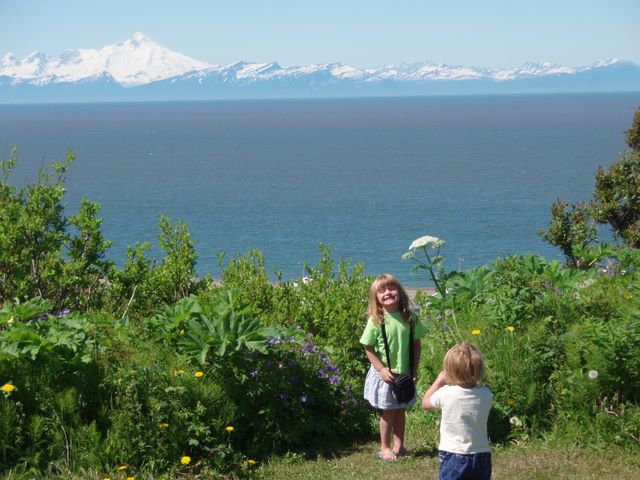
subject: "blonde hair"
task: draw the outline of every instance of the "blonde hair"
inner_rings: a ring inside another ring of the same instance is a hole
[[[371,317],[374,324],[380,326],[384,321],[384,311],[382,307],[378,302],[377,293],[389,286],[396,287],[399,293],[399,310],[406,321],[410,323],[411,315],[409,297],[397,278],[392,275],[384,273],[377,277],[372,284],[370,290],[367,313]]]
[[[478,381],[484,376],[484,364],[482,355],[475,345],[465,342],[460,342],[449,350],[446,354],[443,361],[443,367],[449,384],[469,387],[477,386]]]

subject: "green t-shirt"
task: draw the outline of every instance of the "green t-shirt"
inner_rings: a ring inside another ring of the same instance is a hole
[[[409,324],[405,321],[400,312],[395,312],[391,314],[385,312],[385,326],[389,349],[389,354],[392,366],[391,370],[395,373],[409,373],[410,369],[409,362],[409,344],[410,328]],[[360,339],[360,343],[367,346],[372,346],[376,354],[385,366],[389,366],[387,364],[381,327],[374,324],[370,317],[364,331]],[[426,326],[413,315],[414,327],[414,341],[426,335]]]

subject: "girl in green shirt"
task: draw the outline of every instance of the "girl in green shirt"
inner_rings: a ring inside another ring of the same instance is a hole
[[[406,408],[416,403],[416,398],[401,404],[392,396],[391,387],[395,374],[410,373],[415,384],[417,380],[417,368],[421,354],[420,339],[426,334],[426,329],[411,311],[408,296],[397,278],[388,274],[382,274],[371,285],[368,308],[368,321],[360,341],[371,364],[365,383],[364,398],[374,407],[382,411],[380,422],[380,432],[381,446],[377,456],[381,460],[393,461],[407,453],[404,443]],[[387,365],[381,326],[384,322],[388,343],[391,366]],[[409,365],[409,348],[413,349],[413,365]],[[413,323],[413,342],[410,346],[410,330]]]

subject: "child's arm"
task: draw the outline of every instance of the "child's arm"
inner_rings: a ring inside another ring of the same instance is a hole
[[[423,409],[427,410],[431,410],[435,409],[430,400],[432,395],[441,388],[446,385],[446,375],[444,371],[441,371],[438,376],[434,382],[429,388],[425,394],[422,400],[422,405]]]
[[[376,354],[372,346],[365,345],[364,347],[366,355],[369,360],[373,366],[378,372],[382,380],[391,385],[394,381],[394,376],[390,369],[383,364]]]

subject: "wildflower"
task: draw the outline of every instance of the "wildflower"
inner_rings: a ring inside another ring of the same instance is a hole
[[[247,462],[248,466],[251,467],[255,465],[256,463],[256,461],[252,459],[248,459]]]
[[[329,377],[329,383],[333,385],[340,383],[341,379],[341,377],[337,375],[336,375]]]
[[[308,400],[308,398],[306,394],[302,394],[299,398],[299,402],[302,404],[305,404]]]
[[[185,373],[184,370],[178,369],[177,368],[174,372],[174,375],[177,376],[183,375]]]
[[[105,477],[101,480],[111,480],[111,478],[109,477]]]
[[[130,476],[125,479],[127,480],[135,480],[135,477],[131,476]]]
[[[257,369],[255,369],[250,372],[250,376],[255,378],[256,377],[259,375],[259,370]]]
[[[0,388],[5,394],[9,394],[16,390],[16,387],[8,382],[1,387]]]
[[[401,259],[403,260],[407,260],[412,258],[415,257],[415,252],[413,251],[408,251],[401,255]]]
[[[120,465],[117,469],[119,471],[125,471],[128,467],[129,466],[122,464],[124,465]]]
[[[522,421],[516,416],[512,416],[509,420],[510,424],[514,425],[514,426],[518,427],[522,426]]]
[[[432,236],[423,236],[413,241],[408,249],[411,251],[431,245],[435,248],[437,248],[443,245],[444,241]]]
[[[479,335],[481,334],[481,330],[477,329],[475,329],[471,331],[472,335]]]
[[[167,423],[160,423],[159,426],[160,428],[164,429],[169,427],[169,424]]]
[[[513,333],[515,329],[513,326],[507,326],[506,329],[508,332]]]
[[[204,376],[204,372],[200,371],[196,371],[194,374],[194,375],[196,378],[200,378]]]
[[[230,425],[226,427],[225,430],[230,433],[234,431],[234,427]]]
[[[507,402],[507,404],[511,407],[515,406],[516,403],[515,400],[511,399],[508,399]]]
[[[182,456],[180,460],[181,464],[186,465],[190,464],[191,462],[191,457],[187,456]]]
[[[593,380],[597,378],[599,374],[598,375],[598,371],[594,370],[590,370],[588,373],[588,377]]]

